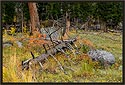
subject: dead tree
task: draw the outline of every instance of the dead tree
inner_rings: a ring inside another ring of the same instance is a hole
[[[69,32],[70,22],[70,18],[68,12],[67,14],[67,10],[66,13],[65,22],[66,24],[64,28],[62,36],[63,35],[64,36],[66,32],[68,33]]]
[[[62,30],[61,26],[58,24],[58,26],[56,27],[58,27],[55,31],[51,32],[47,31],[49,30],[44,29],[47,33],[47,34],[49,37],[49,39],[47,40],[51,41],[51,45],[50,43],[43,44],[43,46],[45,50],[45,52],[39,56],[35,57],[34,56],[32,52],[31,53],[31,54],[33,58],[31,58],[27,60],[22,62],[22,69],[28,69],[30,66],[32,61],[33,62],[39,63],[39,64],[41,67],[42,69],[42,62],[44,62],[44,60],[49,60],[47,58],[50,56],[51,57],[57,62],[61,70],[66,74],[66,73],[63,66],[61,65],[60,61],[57,60],[55,56],[58,52],[64,53],[63,54],[67,57],[69,61],[73,61],[69,59],[69,55],[67,54],[66,54],[65,50],[67,49],[73,52],[74,54],[73,50],[77,48],[77,46],[73,43],[78,39],[75,38],[64,40],[53,39],[51,35],[57,31],[60,30]]]
[[[65,53],[65,51],[63,50],[71,48],[68,44],[73,44],[74,41],[76,41],[76,39],[73,39],[69,40],[64,40],[63,42],[61,41],[56,41],[59,43],[54,47],[50,47],[48,44],[49,48],[48,51],[44,45],[46,51],[44,51],[46,52],[40,55],[41,56],[34,57],[34,56],[31,51],[31,54],[33,58],[31,58],[27,60],[22,62],[22,69],[25,70],[23,69],[28,69],[30,67],[29,64],[31,61],[38,62],[40,63],[40,67],[41,66],[41,62],[42,62],[48,58],[50,55],[53,59],[54,57],[54,61],[55,59],[56,61],[59,65],[60,69],[65,73],[67,72],[65,72],[63,67],[60,63],[55,57],[54,55],[55,55],[59,52]]]

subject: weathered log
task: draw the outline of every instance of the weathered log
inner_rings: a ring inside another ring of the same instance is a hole
[[[70,44],[74,44],[72,43],[76,41],[76,38],[68,40],[66,40],[60,41],[62,40],[57,40],[58,42],[59,43],[55,46],[47,50],[47,53],[44,53],[39,56],[35,57],[35,59],[32,53],[31,54],[33,57],[33,58],[31,58],[25,61],[22,61],[22,70],[30,68],[29,67],[29,62],[33,61],[37,63],[38,62],[42,62],[46,59],[51,55],[54,55],[58,53],[59,52],[61,52],[57,49],[67,49],[68,45],[67,47],[67,43]]]

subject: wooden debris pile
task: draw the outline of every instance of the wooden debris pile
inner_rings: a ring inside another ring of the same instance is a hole
[[[34,56],[32,52],[30,52],[32,56],[33,57],[25,61],[22,61],[22,70],[31,68],[31,62],[35,62],[36,64],[40,63],[39,64],[41,68],[43,67],[42,62],[44,62],[44,60],[48,60],[47,58],[50,56],[51,57],[57,62],[61,70],[66,74],[66,73],[63,66],[61,65],[60,61],[57,60],[55,56],[58,52],[60,52],[64,54],[65,54],[65,55],[68,59],[68,60],[72,61],[73,60],[69,59],[69,55],[65,52],[65,50],[69,50],[75,54],[76,53],[77,55],[78,51],[78,48],[76,44],[74,42],[77,40],[75,36],[75,38],[70,38],[69,36],[69,39],[63,40],[62,36],[62,32],[65,30],[64,27],[62,28],[60,23],[57,21],[56,20],[53,24],[53,28],[52,26],[51,29],[54,28],[54,30],[50,30],[49,28],[42,28],[43,31],[42,32],[44,31],[44,34],[45,32],[47,37],[43,40],[48,41],[52,42],[50,43],[46,43],[42,44],[44,43],[40,44],[43,45],[45,52],[40,55],[36,57]],[[57,34],[56,35],[56,36],[53,35]],[[74,51],[75,49],[75,53]]]

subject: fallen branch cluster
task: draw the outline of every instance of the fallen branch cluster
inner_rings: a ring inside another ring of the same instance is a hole
[[[47,50],[44,43],[44,45],[43,45],[45,49],[45,53],[41,54],[40,56],[34,57],[33,53],[31,51],[31,54],[33,58],[31,58],[27,60],[22,62],[22,69],[25,70],[23,69],[28,69],[30,65],[28,64],[32,61],[33,61],[37,63],[37,62],[41,63],[39,64],[42,65],[42,62],[48,58],[50,56],[54,58],[57,62],[59,65],[62,71],[63,70],[65,72],[59,61],[56,59],[54,55],[55,55],[59,52],[64,53],[67,57],[68,59],[68,56],[65,51],[65,49],[67,49],[72,50],[73,48],[74,47],[70,46],[74,44],[72,43],[76,41],[76,38],[68,40],[61,41],[59,40],[56,41],[58,44],[55,46],[51,48],[50,47],[48,44],[49,49]]]
[[[31,66],[31,62],[34,62],[36,65],[38,62],[42,69],[43,65],[42,67],[42,62],[44,62],[44,60],[48,60],[47,58],[50,56],[57,62],[61,70],[65,73],[66,73],[64,70],[64,69],[60,62],[56,59],[55,55],[59,52],[63,53],[68,59],[69,60],[73,62],[73,61],[69,59],[69,55],[64,51],[67,49],[71,51],[75,54],[76,53],[78,53],[78,50],[76,44],[74,42],[77,40],[76,37],[71,39],[72,38],[66,39],[68,40],[63,40],[62,37],[62,31],[63,33],[64,28],[62,28],[58,21],[56,21],[53,23],[53,27],[51,28],[42,28],[42,32],[43,32],[43,30],[46,35],[46,39],[45,37],[44,41],[49,41],[52,43],[41,43],[41,46],[42,44],[45,50],[45,53],[41,54],[40,56],[34,57],[33,53],[31,51],[32,58],[29,59],[25,61],[22,61],[22,70],[27,69],[29,69]],[[58,38],[57,36],[60,36],[61,38],[62,39],[58,39]],[[56,34],[57,32],[57,34],[58,35],[56,36],[52,36]],[[76,50],[76,52],[73,51]],[[61,35],[58,34],[60,33]],[[55,30],[52,30],[53,29]]]

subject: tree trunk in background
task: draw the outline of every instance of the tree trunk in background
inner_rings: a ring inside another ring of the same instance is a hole
[[[106,23],[104,22],[102,22],[102,26],[101,27],[103,30],[103,32],[107,32],[108,31],[106,25]]]
[[[36,31],[40,30],[40,25],[39,18],[37,10],[36,3],[30,2],[28,4],[30,16],[31,26],[32,30],[32,34],[35,30]]]
[[[22,20],[21,18],[22,23],[21,21],[22,29],[22,34],[23,32],[23,25],[24,27],[23,22],[24,24],[23,20],[24,22],[23,16],[24,18],[23,14],[23,10],[22,10],[21,14]]]
[[[66,32],[68,33],[69,32],[70,22],[70,18],[67,12],[66,13]]]
[[[65,36],[66,36],[66,31],[68,34],[70,25],[70,20],[67,12],[66,11],[65,22],[66,23],[64,28],[63,31],[62,35]]]

